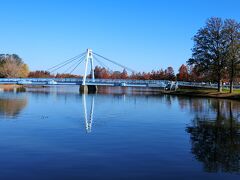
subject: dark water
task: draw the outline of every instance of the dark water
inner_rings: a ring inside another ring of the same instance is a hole
[[[44,179],[64,179],[68,180],[75,179],[147,179],[240,179],[240,102],[236,101],[213,99],[179,97],[162,95],[109,94],[81,95],[76,92],[63,92],[56,90],[18,93],[6,92],[0,92],[0,179],[6,180],[11,179],[29,179],[33,180]]]

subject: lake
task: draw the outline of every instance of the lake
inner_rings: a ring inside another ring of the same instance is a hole
[[[82,95],[78,93],[78,88],[69,89],[54,87],[42,89],[29,89],[25,92],[16,93],[12,92],[0,92],[0,179],[32,179],[36,180],[41,179],[68,179],[103,179],[107,180],[124,179],[150,180],[165,179],[240,179],[240,102],[213,98],[192,98],[180,96],[160,95],[153,93],[132,92],[128,90],[104,91],[97,94]]]

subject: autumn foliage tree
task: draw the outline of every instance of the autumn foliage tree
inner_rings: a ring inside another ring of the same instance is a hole
[[[175,75],[174,70],[171,66],[169,67],[165,70],[165,75],[167,80],[175,80]]]
[[[162,69],[155,71],[154,70],[150,72],[142,72],[134,73],[129,76],[129,79],[144,80],[171,80],[171,81],[176,79],[175,76],[175,75],[174,71],[172,67],[168,67],[168,68],[164,70]]]
[[[128,79],[128,74],[126,70],[124,69],[122,72],[118,71],[111,71],[103,67],[97,66],[96,66],[94,70],[94,74],[95,78],[100,79]]]
[[[35,71],[31,71],[28,76],[30,78],[53,78],[54,76],[55,75],[51,75],[49,71],[46,71],[39,70]]]
[[[18,55],[14,54],[0,54],[0,77],[3,78],[23,78],[28,76],[29,71],[28,67]]]
[[[175,80],[175,76],[174,71],[172,67],[169,67],[166,69],[165,70],[161,69],[157,71],[145,72],[141,72],[133,73],[129,75],[127,71],[125,69],[121,72],[122,71],[111,71],[103,67],[97,66],[96,66],[94,70],[94,72],[95,78],[104,79],[126,79],[145,80]]]
[[[31,78],[78,78],[82,77],[80,75],[76,75],[67,73],[58,73],[55,75],[52,74],[48,71],[36,70],[38,71],[33,71],[29,73],[28,77]]]
[[[189,71],[187,66],[183,64],[182,64],[180,68],[179,69],[179,73],[177,75],[177,80],[180,81],[189,81]]]
[[[100,79],[109,79],[110,77],[110,73],[106,68],[98,66],[96,66],[94,70],[94,74],[95,78]]]
[[[79,78],[82,76],[73,74],[65,73],[57,73],[55,76],[55,78]]]

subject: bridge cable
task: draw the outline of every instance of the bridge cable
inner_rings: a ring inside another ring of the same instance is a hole
[[[75,60],[81,57],[85,54],[85,53],[86,52],[82,53],[74,57],[69,59],[54,66],[46,70],[48,71],[55,68],[56,67],[57,67],[70,61]]]
[[[83,57],[78,60],[78,61],[74,63],[66,69],[63,73],[66,73],[77,64],[81,61],[82,62],[85,58],[87,56],[83,56]]]
[[[85,57],[81,60],[80,61],[74,68],[70,73],[71,75],[72,71],[73,73],[75,69],[82,63],[85,58]]]
[[[94,55],[93,56],[94,60],[96,60],[100,65],[101,66],[105,68],[110,72],[112,71],[106,64],[101,61]]]
[[[101,58],[110,62],[125,69],[132,72],[133,73],[137,71],[132,70],[132,69],[125,66],[114,61],[107,58],[103,56],[93,52],[93,54],[97,55],[95,56],[101,57]]]
[[[80,58],[78,56],[77,58],[70,60],[72,61],[67,62],[60,66],[56,68],[49,73],[51,73],[69,64],[78,59]]]
[[[59,66],[68,62],[76,59],[79,58],[85,54],[85,52],[80,54],[76,56],[74,56],[74,57],[69,59],[54,66],[48,69],[49,70],[54,69],[54,68]]]

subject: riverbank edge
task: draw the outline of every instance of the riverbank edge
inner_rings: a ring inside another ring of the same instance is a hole
[[[194,90],[180,90],[182,89],[175,91],[161,91],[162,94],[174,95],[179,96],[198,97],[207,98],[214,98],[225,99],[236,100],[240,100],[240,93],[227,93],[223,92],[221,93],[217,92],[213,92],[209,91],[210,92],[204,91],[197,91],[193,89]]]
[[[4,85],[0,84],[0,90],[5,91],[14,91],[14,90],[23,88],[23,86],[22,85],[10,84]]]
[[[240,93],[233,93],[231,94],[227,92],[224,92],[220,93],[215,90],[211,89],[179,89],[175,91],[157,90],[152,91],[154,90],[152,89],[144,90],[140,89],[142,90],[134,90],[137,92],[146,92],[151,93],[151,91],[154,95],[161,94],[171,95],[180,96],[196,97],[209,98],[216,98],[234,100],[240,100]],[[25,88],[25,86],[21,85],[0,85],[0,90],[9,91],[13,91],[18,89]],[[27,86],[28,88],[32,86]]]

